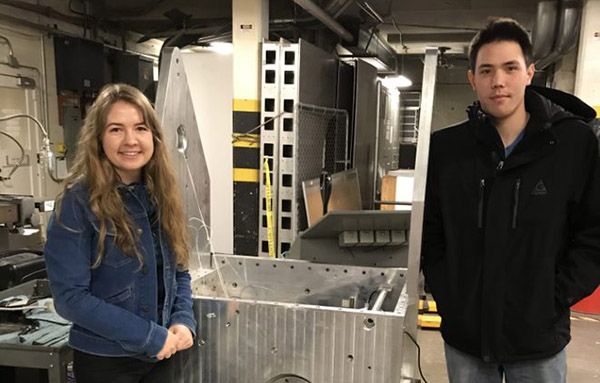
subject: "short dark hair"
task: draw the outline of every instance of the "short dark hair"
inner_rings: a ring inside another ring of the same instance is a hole
[[[496,17],[489,19],[485,27],[478,32],[471,42],[469,48],[469,64],[471,70],[475,70],[477,55],[482,46],[489,43],[501,41],[513,41],[519,44],[521,48],[527,65],[532,62],[532,44],[526,31],[523,26],[513,19]]]

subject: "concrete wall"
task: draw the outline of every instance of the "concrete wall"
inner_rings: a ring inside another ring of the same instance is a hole
[[[432,123],[432,133],[467,119],[466,109],[472,102],[476,100],[476,95],[468,84],[437,84],[435,96]]]
[[[466,107],[476,100],[476,94],[472,90],[467,77],[467,62],[465,58],[456,56],[450,56],[446,62],[446,67],[438,67],[436,82],[436,87],[432,123],[432,132],[442,129],[467,119]],[[404,60],[405,75],[412,80],[413,86],[406,90],[421,90],[423,71],[422,55],[407,55]]]

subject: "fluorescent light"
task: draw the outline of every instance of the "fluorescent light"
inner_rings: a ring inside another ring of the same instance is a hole
[[[381,81],[382,85],[389,89],[402,88],[410,87],[412,85],[412,81],[406,77],[402,75],[397,75],[399,76],[390,76],[382,78]]]
[[[221,54],[232,54],[233,52],[233,45],[232,43],[220,42],[211,42],[210,45],[213,51],[214,51]]]

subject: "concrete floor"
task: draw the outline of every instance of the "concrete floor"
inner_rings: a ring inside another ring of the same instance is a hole
[[[600,315],[592,315],[572,312],[572,340],[567,347],[568,369],[567,379],[568,383],[600,383]],[[439,383],[448,382],[443,347],[443,341],[438,330],[419,330],[418,341],[422,349],[421,362],[424,376],[429,383]]]

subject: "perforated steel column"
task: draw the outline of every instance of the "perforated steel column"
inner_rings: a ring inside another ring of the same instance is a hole
[[[263,42],[262,49],[262,76],[261,83],[262,91],[261,114],[261,122],[264,124],[261,129],[260,165],[259,208],[259,237],[258,252],[259,256],[268,257],[268,237],[266,189],[266,175],[263,165],[266,158],[269,164],[269,174],[271,186],[271,206],[273,213],[273,228],[275,242],[277,237],[278,176],[279,162],[279,140],[280,102],[280,85],[279,80],[281,76],[281,48],[279,42]]]

